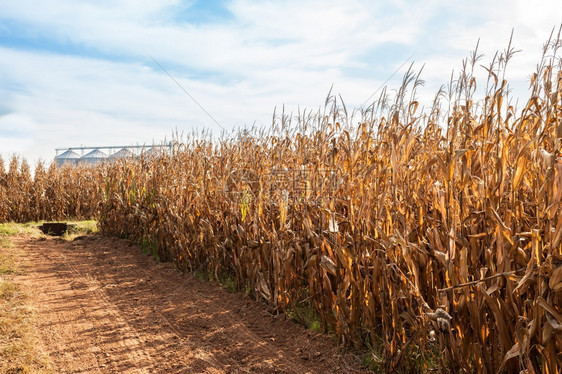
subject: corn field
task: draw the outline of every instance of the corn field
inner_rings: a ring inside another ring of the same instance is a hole
[[[8,170],[5,170],[2,158],[0,158],[0,222],[25,222],[45,220],[86,219],[96,216],[101,198],[99,171],[95,169],[86,167],[72,168],[57,168],[53,162],[46,171],[43,162],[38,162],[32,179],[30,167],[27,162],[14,156],[10,160]]]
[[[102,233],[147,241],[157,248],[159,256],[185,270],[204,270],[215,275],[228,274],[236,280],[237,287],[267,301],[278,311],[296,310],[307,304],[319,317],[324,331],[332,331],[343,345],[372,348],[371,361],[386,371],[499,372],[562,373],[562,74],[556,53],[560,40],[546,44],[543,58],[531,80],[528,100],[519,111],[510,103],[509,88],[503,74],[513,51],[510,47],[491,61],[483,99],[473,98],[478,86],[473,71],[479,60],[476,52],[464,63],[462,72],[443,90],[438,93],[431,108],[421,109],[415,99],[420,77],[410,71],[393,99],[384,92],[372,106],[349,114],[341,99],[329,94],[323,113],[275,114],[272,129],[247,131],[219,141],[200,137],[177,143],[171,155],[124,160],[94,168],[36,171],[32,182],[26,164],[0,171],[0,220],[58,219],[70,216],[97,217]]]

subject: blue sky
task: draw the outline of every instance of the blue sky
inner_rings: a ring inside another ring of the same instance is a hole
[[[415,69],[425,65],[422,77],[427,83],[420,93],[420,101],[428,103],[439,87],[448,81],[452,70],[459,70],[463,58],[467,57],[479,38],[485,64],[497,50],[505,49],[513,28],[515,48],[522,50],[512,61],[507,75],[516,95],[525,95],[524,87],[539,60],[542,46],[552,30],[562,22],[559,0],[546,0],[533,5],[527,1],[388,1],[337,0],[311,1],[302,0],[270,1],[228,0],[216,1],[144,0],[126,1],[0,0],[0,155],[6,160],[14,153],[26,158],[33,164],[40,159],[51,161],[57,147],[134,144],[147,144],[169,138],[173,131],[186,132],[207,128],[218,133],[221,129],[170,80],[148,55],[154,56],[227,130],[250,125],[268,126],[275,106],[285,105],[288,111],[306,108],[319,108],[331,87],[344,98],[348,107],[360,106],[412,53]],[[388,84],[389,88],[398,88],[405,66]]]

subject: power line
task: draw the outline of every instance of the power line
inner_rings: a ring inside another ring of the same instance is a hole
[[[362,107],[364,106],[389,82],[398,71],[402,69],[402,67],[414,56],[414,52],[391,74],[385,81],[362,105]]]
[[[196,103],[222,130],[227,131],[198,101],[179,83],[161,64],[151,55],[147,53],[148,56],[167,74],[180,88],[185,93],[190,97],[192,101]]]

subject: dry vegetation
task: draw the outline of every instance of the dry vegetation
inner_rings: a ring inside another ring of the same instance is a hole
[[[101,201],[99,171],[93,168],[86,167],[66,168],[57,168],[53,162],[47,171],[42,162],[36,166],[33,179],[31,175],[30,168],[26,160],[21,160],[14,156],[9,162],[8,171],[5,170],[3,161],[0,157],[0,222],[19,222],[23,223],[32,221],[49,220],[83,219],[95,217]]]
[[[491,62],[483,100],[473,98],[477,83],[471,72],[479,65],[477,53],[465,62],[461,74],[437,95],[434,106],[422,111],[414,97],[420,79],[410,72],[392,102],[385,94],[366,110],[351,115],[336,97],[328,96],[326,113],[275,116],[272,130],[240,133],[237,137],[216,141],[199,138],[176,145],[172,155],[123,161],[89,169],[50,169],[31,180],[25,167],[11,166],[0,189],[0,220],[60,219],[66,216],[97,217],[102,232],[151,243],[161,259],[172,261],[185,270],[204,270],[219,277],[230,273],[239,289],[247,289],[280,310],[298,310],[308,304],[318,316],[325,331],[332,331],[342,343],[371,348],[369,364],[389,372],[400,369],[410,372],[438,367],[447,372],[532,372],[560,373],[562,369],[562,75],[557,50],[561,40],[547,42],[543,59],[531,81],[529,99],[520,111],[512,107],[503,74],[513,51],[510,47]]]

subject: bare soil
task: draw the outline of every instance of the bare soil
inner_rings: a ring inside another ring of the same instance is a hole
[[[341,351],[330,337],[306,329],[282,315],[275,316],[269,313],[266,304],[254,300],[242,293],[229,293],[214,282],[206,282],[179,271],[171,264],[158,262],[122,240],[92,235],[69,241],[50,238],[14,237],[15,250],[24,254],[20,261],[26,269],[13,280],[27,286],[31,291],[30,303],[38,310],[37,327],[41,348],[50,358],[55,372],[60,373],[357,373],[366,372],[357,358]]]

